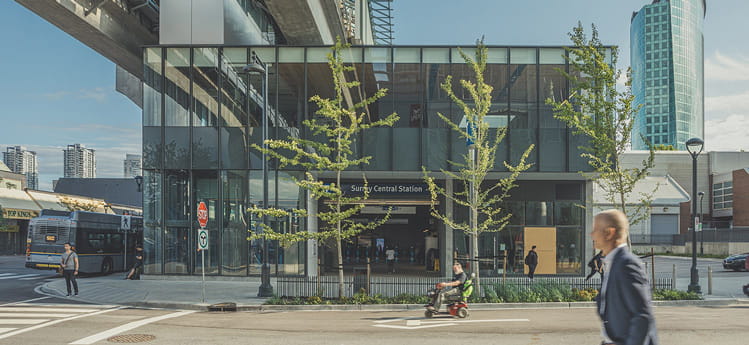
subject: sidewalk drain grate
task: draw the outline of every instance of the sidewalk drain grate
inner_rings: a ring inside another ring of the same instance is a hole
[[[147,334],[129,334],[127,335],[120,335],[111,337],[107,339],[107,341],[117,343],[134,343],[145,342],[153,340],[157,337]]]

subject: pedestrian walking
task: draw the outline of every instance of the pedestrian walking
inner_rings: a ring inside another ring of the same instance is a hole
[[[392,248],[390,248],[385,251],[387,264],[388,269],[388,273],[395,273],[394,262],[395,264],[395,250]]]
[[[136,246],[135,261],[131,269],[125,278],[125,280],[130,279],[140,279],[140,274],[139,270],[143,264],[143,249],[141,245]]]
[[[600,250],[588,263],[588,267],[590,267],[591,271],[587,277],[585,279],[586,281],[590,279],[595,273],[599,273],[601,276],[601,281],[603,281],[603,262],[602,253]]]
[[[656,326],[650,298],[650,287],[640,259],[631,253],[627,247],[628,228],[629,228],[627,217],[620,210],[612,209],[597,214],[594,218],[591,236],[594,242],[594,246],[603,252],[605,272],[600,292],[596,299],[598,314],[602,322],[602,344],[658,345]]]
[[[528,265],[529,272],[528,273],[528,278],[533,281],[535,271],[538,264],[538,255],[536,251],[537,246],[533,245],[531,249],[527,255],[525,259],[525,264]]]
[[[63,275],[65,279],[66,283],[67,291],[67,296],[71,296],[71,283],[73,288],[74,294],[77,296],[79,292],[78,285],[76,279],[77,274],[78,276],[79,264],[78,255],[73,251],[70,243],[66,242],[64,245],[64,252],[61,256],[61,266],[63,269]]]

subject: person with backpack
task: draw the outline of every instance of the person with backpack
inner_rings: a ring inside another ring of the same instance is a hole
[[[66,281],[67,292],[67,296],[71,296],[71,282],[75,295],[77,296],[79,292],[78,287],[76,280],[76,276],[78,275],[79,265],[78,255],[73,251],[70,243],[66,242],[64,245],[64,252],[61,256],[61,267],[63,271],[63,275]]]
[[[536,245],[533,245],[531,250],[529,252],[525,258],[525,263],[528,267],[529,271],[528,274],[528,278],[532,281],[534,278],[534,273],[536,268],[538,264],[538,255],[536,251]]]
[[[595,273],[599,273],[601,276],[601,282],[603,279],[603,262],[602,253],[600,250],[588,263],[588,267],[592,270],[589,274],[585,279],[586,281],[590,279]]]

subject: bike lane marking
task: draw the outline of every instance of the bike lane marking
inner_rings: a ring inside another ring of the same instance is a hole
[[[92,344],[116,335],[148,324],[166,319],[173,318],[195,313],[197,311],[180,311],[177,312],[149,318],[128,323],[84,338],[74,341],[68,344],[75,345],[85,345]]]
[[[457,320],[453,319],[445,320],[426,320],[422,318],[398,318],[392,319],[375,321],[374,327],[413,330],[438,327],[453,326],[463,323],[495,322],[529,322],[529,319],[500,319],[478,320]],[[406,326],[382,324],[384,323],[393,322],[396,321],[406,321]]]

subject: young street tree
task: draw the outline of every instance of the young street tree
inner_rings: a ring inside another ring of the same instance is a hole
[[[582,150],[581,157],[586,158],[593,171],[589,173],[581,173],[594,181],[603,193],[604,199],[626,214],[631,225],[635,224],[647,218],[654,190],[649,193],[640,193],[638,202],[633,204],[627,202],[637,183],[645,178],[654,164],[654,152],[652,146],[648,157],[637,167],[625,167],[622,163],[622,155],[630,147],[633,124],[640,107],[633,107],[634,96],[632,90],[631,68],[627,69],[625,89],[620,92],[616,89],[616,83],[622,72],[615,67],[618,59],[618,47],[604,47],[599,39],[597,28],[593,24],[591,37],[588,41],[582,26],[579,22],[570,34],[573,48],[566,48],[569,54],[566,58],[570,65],[571,74],[560,70],[570,82],[571,90],[569,99],[558,102],[547,98],[546,103],[554,107],[554,116],[565,123],[574,130],[574,134],[585,136],[588,140],[587,144],[580,147]]]
[[[474,283],[480,296],[478,253],[478,237],[481,232],[499,232],[508,224],[511,214],[502,208],[501,204],[509,195],[510,190],[516,186],[515,182],[520,173],[530,168],[532,164],[525,161],[535,146],[531,144],[522,155],[516,165],[503,162],[510,174],[496,181],[486,181],[488,173],[494,169],[497,148],[506,135],[506,128],[497,128],[496,133],[492,134],[486,117],[492,105],[492,86],[485,83],[484,72],[486,67],[487,49],[482,40],[478,41],[474,59],[460,50],[461,56],[472,69],[475,75],[475,80],[460,80],[460,84],[471,97],[472,104],[467,103],[453,92],[452,76],[448,76],[440,86],[462,111],[467,124],[466,128],[462,128],[448,117],[440,113],[437,114],[445,123],[467,141],[469,152],[463,156],[463,162],[449,162],[457,171],[441,169],[442,173],[449,178],[462,183],[462,189],[449,194],[445,188],[437,184],[426,168],[422,168],[424,177],[431,194],[431,214],[451,228],[461,230],[469,236],[471,245],[470,256],[471,267],[476,276]],[[439,197],[451,200],[460,207],[465,207],[470,211],[469,222],[458,221],[440,212],[435,205]]]
[[[343,296],[343,262],[341,242],[357,235],[362,232],[372,230],[381,225],[389,218],[389,214],[377,221],[364,224],[354,221],[350,217],[357,215],[364,206],[362,202],[368,198],[367,187],[362,195],[353,195],[342,190],[341,183],[342,172],[353,167],[370,163],[371,155],[353,159],[354,136],[372,127],[391,126],[400,118],[395,113],[376,121],[369,121],[366,110],[368,106],[386,95],[387,89],[381,88],[375,94],[356,103],[346,102],[345,95],[361,85],[358,81],[346,81],[345,72],[354,71],[354,67],[344,65],[342,52],[350,46],[342,44],[340,38],[327,56],[332,73],[335,98],[329,99],[316,95],[309,99],[318,105],[317,116],[303,121],[312,136],[321,137],[326,140],[311,140],[290,137],[286,140],[265,140],[268,150],[253,144],[254,149],[263,151],[271,158],[277,158],[280,167],[289,166],[298,166],[304,168],[305,172],[304,178],[293,179],[299,187],[305,189],[315,200],[326,199],[326,209],[317,211],[317,217],[322,221],[318,232],[302,231],[294,233],[279,233],[266,224],[261,224],[262,231],[252,233],[248,240],[258,239],[277,240],[283,245],[313,239],[319,241],[332,240],[336,245],[338,276],[339,280],[338,291],[339,298]],[[255,206],[248,211],[259,216],[277,217],[307,216],[307,210],[301,209],[259,208]],[[336,174],[335,182],[328,183],[318,180],[313,172],[327,171]],[[365,187],[367,178],[363,176]]]

